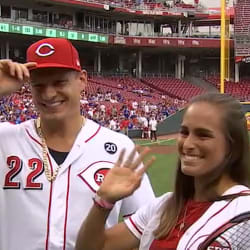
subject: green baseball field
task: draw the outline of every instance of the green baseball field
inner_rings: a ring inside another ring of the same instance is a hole
[[[151,142],[150,140],[146,140],[134,139],[135,143],[144,146],[149,146],[152,150],[152,154],[157,158],[153,165],[148,171],[149,176],[154,190],[157,197],[167,191],[172,191],[174,183],[177,160],[176,135],[172,139],[171,136],[166,139],[161,139],[157,142]],[[249,139],[250,137],[250,131],[249,133]]]

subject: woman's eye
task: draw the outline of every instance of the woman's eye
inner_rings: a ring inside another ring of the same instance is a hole
[[[188,131],[184,130],[180,130],[179,134],[180,132],[180,134],[185,136],[188,135]]]
[[[202,133],[203,134],[198,134],[199,137],[203,139],[205,139],[211,137],[210,135]]]

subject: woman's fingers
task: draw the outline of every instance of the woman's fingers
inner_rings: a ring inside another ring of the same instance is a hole
[[[136,169],[143,160],[148,153],[150,152],[150,148],[149,147],[145,147],[145,149],[143,149],[143,150],[131,165],[131,167],[129,167],[133,170]]]
[[[134,148],[128,157],[128,158],[123,165],[123,167],[131,168],[132,163],[133,163],[135,155],[139,147],[140,146],[135,146]]]
[[[140,176],[142,176],[153,163],[156,159],[155,156],[152,156],[144,165],[142,168],[137,171],[137,174]]]
[[[135,155],[136,155],[138,148],[139,150],[139,146],[136,146],[130,154],[124,164],[122,164],[125,153],[125,149],[122,150],[117,161],[115,165],[115,167],[120,167],[121,165],[126,168],[128,168],[134,171],[135,171],[140,164],[141,164],[144,159],[149,153],[151,151],[149,147],[145,147],[138,155],[135,159]],[[139,174],[142,170],[142,174],[143,173],[149,168],[154,161],[155,159],[154,155],[150,160],[145,163],[143,167],[139,170],[138,171]]]
[[[120,153],[119,157],[114,167],[120,167],[123,161],[123,160],[125,153],[125,149],[122,149]]]

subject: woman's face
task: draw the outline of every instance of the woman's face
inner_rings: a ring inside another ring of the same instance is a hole
[[[221,110],[214,105],[204,102],[198,102],[200,103],[195,103],[188,107],[183,119],[178,139],[178,147],[181,163],[181,169],[184,174],[195,177],[200,177],[208,175],[218,168],[225,158],[227,149],[227,145],[223,130],[223,123],[221,112]]]

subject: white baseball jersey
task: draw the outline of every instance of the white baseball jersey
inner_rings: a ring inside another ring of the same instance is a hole
[[[150,129],[153,131],[156,131],[157,129],[157,120],[153,119],[152,118],[149,122]]]
[[[14,125],[7,123],[0,124],[0,244],[0,250],[73,250],[75,245],[76,237],[82,223],[93,204],[92,198],[107,172],[118,158],[120,152],[124,147],[129,154],[135,145],[128,137],[100,126],[89,119],[79,133],[72,148],[60,169],[57,177],[51,184],[46,178],[42,162],[42,150],[41,141],[35,130],[34,120],[30,120],[19,125]],[[148,178],[146,174],[139,189],[132,195],[116,204],[107,221],[107,227],[117,224],[119,212],[124,216],[134,213],[144,203],[154,200],[154,195]],[[50,167],[55,170],[58,166],[54,159],[49,155]]]
[[[250,210],[250,196],[240,196],[232,200],[225,200],[214,202],[202,216],[191,226],[188,229],[181,238],[177,246],[177,250],[197,250],[199,245],[207,239],[207,237],[226,222],[233,218],[237,215]],[[140,241],[140,246],[139,250],[149,250],[154,238],[153,234],[159,224],[162,211],[165,207],[164,205],[170,197],[171,193],[167,193],[156,199],[150,204],[146,205],[141,208],[133,215],[125,220],[125,222],[129,229]],[[250,191],[247,187],[240,185],[236,185],[225,192],[224,195],[235,194],[243,192],[250,192]],[[232,248],[224,248],[228,250]]]

